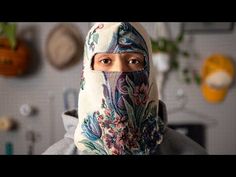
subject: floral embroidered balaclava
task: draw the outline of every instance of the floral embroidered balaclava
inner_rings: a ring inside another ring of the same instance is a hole
[[[143,27],[138,23],[116,22],[118,23],[97,23],[92,27],[87,36],[84,51],[84,64],[80,87],[78,107],[79,122],[74,137],[75,143],[81,154],[116,155],[128,155],[155,154],[159,145],[162,141],[165,126],[163,121],[158,116],[158,96],[157,87],[153,73],[153,68],[151,58],[151,44],[147,34]],[[100,53],[121,53],[123,52],[138,52],[143,54],[145,58],[145,65],[143,71],[125,72],[114,72],[96,71],[92,69],[92,61],[95,54]]]

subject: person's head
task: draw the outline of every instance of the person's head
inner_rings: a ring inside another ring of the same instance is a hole
[[[139,23],[127,23],[96,23],[90,30],[86,38],[85,49],[84,66],[89,67],[93,70],[97,71],[120,72],[126,72],[139,71],[147,68],[150,61],[147,62],[151,56],[149,51],[151,50],[151,43],[149,38],[144,29]],[[137,26],[140,30],[139,32],[133,27]]]
[[[164,122],[157,116],[158,108],[158,94],[153,71],[151,43],[148,35],[140,23],[117,22],[115,23],[97,23],[90,29],[86,38],[84,52],[84,62],[83,73],[80,85],[81,87],[79,95],[78,109],[79,121],[74,137],[75,143],[82,154],[148,154],[155,153],[156,148],[162,141],[162,136],[164,129]]]

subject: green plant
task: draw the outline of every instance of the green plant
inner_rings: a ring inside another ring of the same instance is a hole
[[[14,23],[4,22],[0,22],[0,37],[6,37],[9,41],[9,43],[12,49],[15,49],[16,45],[16,24]]]
[[[190,55],[186,50],[181,49],[180,45],[184,40],[184,33],[182,30],[179,35],[175,38],[177,39],[169,39],[162,37],[161,37],[156,40],[151,39],[153,53],[163,52],[169,54],[171,59],[170,62],[170,70],[179,70],[179,62],[181,62],[177,59],[182,56],[183,57],[187,59],[191,56]],[[181,71],[184,76],[184,81],[189,84],[190,82],[191,84],[192,78],[199,86],[200,82],[200,78],[199,74],[195,71],[193,71],[189,68],[185,68]]]
[[[171,69],[177,69],[179,68],[179,64],[177,60],[178,55],[181,55],[187,58],[189,58],[189,53],[186,51],[181,49],[179,46],[183,40],[184,38],[184,34],[182,31],[177,37],[175,40],[169,39],[162,37],[158,38],[158,40],[155,40],[151,39],[152,44],[152,48],[153,52],[163,52],[168,53],[171,57]]]

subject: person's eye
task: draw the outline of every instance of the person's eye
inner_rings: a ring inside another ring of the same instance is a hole
[[[141,61],[138,59],[131,59],[127,62],[130,64],[135,64],[136,65],[141,64]]]
[[[103,58],[105,59],[100,59],[99,62],[103,64],[107,65],[111,63],[111,59],[107,58]]]

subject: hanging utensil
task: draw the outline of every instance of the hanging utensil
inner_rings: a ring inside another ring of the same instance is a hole
[[[65,88],[63,95],[64,105],[64,109],[67,110],[71,109],[75,109],[77,108],[78,96],[78,91],[75,89],[71,88],[67,88],[66,90]],[[73,100],[70,99],[70,95],[71,95]]]

